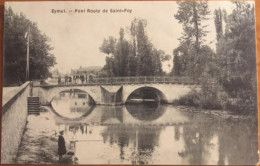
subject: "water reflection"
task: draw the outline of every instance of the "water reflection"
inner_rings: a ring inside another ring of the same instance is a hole
[[[132,165],[133,164],[148,164],[152,157],[153,152],[155,148],[158,144],[159,137],[161,130],[164,127],[156,126],[142,126],[142,127],[123,125],[117,125],[113,126],[108,126],[101,134],[103,138],[103,140],[105,144],[107,143],[111,145],[115,144],[119,146],[119,156],[121,160],[131,160]],[[132,149],[131,153],[128,149]]]
[[[54,108],[56,106],[61,110],[55,110],[64,116],[70,116],[77,117],[88,114],[88,115],[76,120],[63,119],[58,116],[54,118],[59,128],[65,130],[65,138],[68,145],[68,149],[72,149],[78,158],[78,164],[172,164],[196,164],[200,165],[211,164],[215,165],[236,164],[256,164],[258,160],[257,150],[258,152],[257,121],[238,119],[228,119],[190,112],[189,108],[181,109],[167,105],[160,105],[159,103],[131,104],[124,106],[96,106],[93,111],[89,111],[91,105],[87,99],[87,96],[83,97],[72,93],[68,95],[65,93],[52,102]],[[62,111],[67,107],[67,115]],[[88,103],[83,106],[83,102]]]
[[[53,108],[57,114],[63,117],[70,118],[77,118],[88,115],[93,109],[94,107],[93,99],[85,92],[78,90],[72,90],[70,91],[64,91],[56,95],[53,99],[51,103],[51,104]]]
[[[253,164],[257,163],[257,132],[253,132],[257,130],[257,123],[248,125],[248,121],[239,122],[231,120],[231,121],[224,120],[220,122],[213,120],[211,124],[203,125],[196,124],[190,125],[129,125],[125,124],[105,125],[105,126],[85,124],[71,124],[65,125],[67,129],[65,135],[66,140],[74,145],[70,147],[75,149],[76,155],[79,159],[79,164],[92,164],[96,163],[101,164],[182,164],[222,164]],[[91,155],[85,152],[91,150]]]
[[[126,108],[131,115],[139,120],[152,121],[157,119],[162,116],[165,112],[165,108],[167,108],[163,106],[158,102],[145,102],[141,103],[128,103],[126,104]]]
[[[231,122],[233,121],[227,121],[226,124],[227,126],[218,129],[219,139],[219,158],[218,163],[221,164],[226,164],[230,163],[234,164],[247,163],[256,163],[258,157],[257,153],[258,149],[258,144],[257,139],[258,141],[257,128],[257,121],[253,122],[249,120],[243,120],[245,121],[241,121],[234,123]]]
[[[100,123],[103,124],[115,124],[122,123],[123,121],[123,107],[121,106],[112,106],[108,107],[101,107],[105,110],[103,111],[102,111]]]

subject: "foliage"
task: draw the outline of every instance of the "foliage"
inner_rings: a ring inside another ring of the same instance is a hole
[[[182,37],[180,38],[181,42],[185,41],[189,41],[194,44],[195,48],[199,50],[199,46],[203,43],[203,37],[206,36],[207,31],[205,31],[206,24],[205,26],[201,23],[208,18],[207,17],[210,13],[208,7],[208,2],[206,1],[182,1],[178,1],[176,2],[179,6],[177,14],[175,14],[175,18],[179,21],[179,23],[183,24],[183,30],[184,32]]]
[[[194,13],[191,12],[197,4],[188,1],[186,2],[178,2],[179,6],[178,14],[175,17],[183,24],[184,32],[180,45],[174,51],[174,67],[172,73],[175,75],[187,75],[198,81],[201,85],[201,91],[194,91],[180,99],[180,103],[204,108],[217,109],[227,109],[244,114],[257,114],[257,97],[256,74],[256,52],[255,29],[255,24],[254,7],[245,2],[232,2],[236,8],[228,16],[225,10],[217,9],[214,13],[216,32],[217,45],[216,46],[216,53],[210,48],[200,43],[202,35],[197,35],[196,40],[183,40],[196,36],[196,25],[194,19]],[[202,29],[198,31],[199,34],[203,32],[203,26]],[[223,27],[223,22],[225,22],[225,27]],[[199,42],[196,44],[197,38]],[[191,26],[193,23],[194,27]],[[196,46],[198,43],[199,47]]]
[[[202,62],[206,56],[206,58],[212,55],[213,50],[210,50],[208,46],[203,45],[204,38],[208,32],[204,29],[208,25],[203,25],[203,21],[207,20],[207,18],[210,13],[208,7],[208,1],[203,2],[189,1],[177,1],[176,3],[179,5],[177,14],[175,14],[175,18],[183,25],[183,34],[180,39],[180,44],[175,50],[174,48],[173,54],[175,58],[173,61],[180,61],[178,62],[173,62],[173,64],[179,64],[173,68],[172,74],[177,75],[183,75],[191,77],[194,81],[198,81],[199,78],[203,72],[204,67],[205,63]]]
[[[174,59],[173,64],[174,62],[172,70],[174,76],[181,76],[182,65],[180,59],[181,59],[178,55],[174,55]]]
[[[22,14],[15,14],[10,7],[9,9],[5,9],[4,36],[4,86],[9,86],[18,85],[26,81],[26,60],[27,40],[25,37],[25,33],[30,29],[29,36],[30,34],[30,48],[29,79],[37,79],[44,78],[50,76],[49,68],[56,64],[54,55],[50,54],[52,47],[48,44],[49,38],[38,29],[36,23],[33,23]]]
[[[232,99],[235,103],[239,104],[236,110],[242,110],[250,112],[256,112],[257,108],[257,103],[256,72],[256,51],[255,26],[254,7],[245,2],[233,2],[236,8],[227,18],[227,23],[226,27],[225,34],[219,41],[217,44],[218,66],[219,64],[220,74],[219,81],[222,86]]]
[[[110,36],[109,37],[108,39],[104,39],[104,40],[101,46],[100,45],[100,50],[104,53],[109,54],[107,55],[112,54],[115,52],[115,46],[117,41],[114,37]]]
[[[108,76],[141,76],[158,75],[162,75],[162,66],[161,62],[166,61],[170,59],[170,55],[166,55],[164,51],[158,50],[154,47],[152,43],[150,42],[145,29],[147,25],[147,21],[142,19],[135,19],[131,22],[131,26],[128,28],[129,32],[130,40],[125,40],[125,30],[121,27],[119,34],[119,39],[114,39],[116,38],[110,36],[108,39],[104,39],[103,43],[100,48],[100,51],[107,54],[106,63],[103,70],[106,71]]]
[[[226,10],[222,10],[219,8],[215,10],[214,13],[214,19],[216,31],[217,36],[216,37],[218,42],[223,36],[223,21],[225,21],[226,23],[227,19],[227,14]]]
[[[216,109],[220,110],[221,109],[225,109],[228,103],[226,101],[228,97],[226,93],[220,89],[219,88],[221,87],[208,87],[208,89],[204,87],[200,90],[193,89],[189,94],[188,94],[182,97],[178,100],[177,104],[183,105],[187,105],[204,109]]]

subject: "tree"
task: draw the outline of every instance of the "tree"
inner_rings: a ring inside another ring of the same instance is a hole
[[[178,9],[177,14],[174,15],[177,20],[183,25],[183,35],[180,39],[180,44],[174,51],[174,57],[181,56],[172,61],[176,61],[174,60],[180,61],[176,63],[182,63],[178,66],[178,72],[176,73],[187,76],[191,77],[194,81],[198,81],[203,71],[203,67],[204,65],[202,61],[202,57],[208,55],[201,55],[207,53],[201,48],[206,48],[203,46],[204,38],[208,32],[204,29],[208,26],[203,24],[206,19],[207,21],[207,17],[210,13],[208,7],[208,1],[201,2],[193,1],[179,1],[175,2],[179,5]],[[174,65],[176,62],[173,62]]]
[[[161,50],[156,50],[158,49],[153,48],[152,53],[152,66],[151,66],[153,70],[152,72],[154,72],[151,74],[156,75],[161,75],[163,73],[162,68],[162,63],[160,62],[166,61],[170,59],[171,58],[167,56],[169,55],[165,55],[165,52]]]
[[[182,37],[179,39],[183,42],[188,40],[192,42],[197,51],[200,47],[200,46],[203,42],[203,37],[206,36],[207,31],[205,31],[206,24],[205,26],[201,23],[208,18],[207,17],[210,13],[208,7],[208,2],[206,1],[196,2],[198,1],[177,1],[176,3],[179,5],[177,14],[174,15],[175,17],[179,22],[179,23],[183,24],[183,28],[184,32]]]
[[[170,56],[165,54],[163,51],[156,49],[150,41],[146,33],[145,28],[147,24],[146,20],[140,19],[134,19],[131,23],[129,30],[130,34],[130,40],[125,40],[125,30],[121,27],[119,34],[119,38],[117,41],[114,37],[109,37],[109,39],[105,39],[100,47],[100,51],[108,55],[106,58],[106,63],[103,70],[106,70],[109,76],[141,76],[158,75],[162,74],[162,66],[161,62],[164,61],[169,60]]]
[[[236,8],[227,18],[227,22],[226,26],[225,35],[221,38],[217,44],[217,53],[219,65],[221,75],[220,76],[219,81],[223,87],[230,97],[236,99],[237,103],[236,103],[240,108],[235,107],[238,111],[240,109],[244,111],[249,109],[249,112],[256,112],[257,108],[256,99],[257,94],[256,83],[256,53],[255,24],[254,7],[249,4],[245,2],[233,2]]]
[[[111,55],[109,54],[114,54],[115,50],[115,46],[117,42],[117,41],[114,37],[110,36],[109,37],[108,39],[104,39],[103,43],[102,44],[99,49],[100,49],[100,51],[106,54]]]
[[[56,61],[54,55],[49,52],[53,49],[48,43],[50,39],[38,29],[37,24],[32,22],[26,18],[23,14],[15,14],[10,7],[9,9],[5,9],[5,18],[4,29],[5,27],[4,36],[4,86],[9,86],[18,85],[26,81],[25,79],[26,73],[26,42],[25,33],[30,29],[29,36],[30,34],[30,63],[29,65],[30,71],[29,75],[31,79],[36,79],[45,78],[51,75],[49,71],[49,68],[55,65]]]
[[[137,47],[137,55],[139,59],[138,70],[138,75],[144,76],[151,75],[154,73],[153,70],[154,69],[151,64],[153,64],[152,61],[151,52],[152,54],[152,44],[149,42],[148,37],[145,32],[145,28],[147,24],[147,22],[143,20],[138,20],[137,26],[136,29]]]
[[[114,59],[115,59],[114,55],[116,47],[117,41],[114,37],[110,36],[109,37],[108,39],[104,39],[102,44],[99,49],[100,49],[100,51],[108,55],[106,58],[106,63],[102,70],[102,71],[107,73],[107,76],[114,76],[116,72],[115,64]],[[110,55],[112,56],[109,56]]]
[[[178,55],[174,55],[174,59],[173,63],[174,61],[172,72],[174,76],[181,76],[181,68],[180,57]]]
[[[119,76],[126,76],[128,74],[126,69],[127,67],[128,60],[128,56],[130,53],[130,45],[128,41],[124,38],[125,35],[124,30],[125,29],[121,28],[119,33],[120,35],[117,45],[116,44],[115,59],[117,67],[116,75]]]
[[[112,55],[107,57],[106,58],[106,64],[103,69],[103,70],[107,71],[109,77],[110,76],[126,76],[128,73],[127,69],[128,65],[127,64],[129,59],[128,58],[128,57],[130,53],[130,48],[131,48],[129,43],[124,37],[125,33],[123,28],[121,28],[119,34],[120,36],[118,40],[113,37],[110,36],[108,40],[106,39],[105,38],[100,48],[100,51],[107,54],[108,55]]]
[[[216,9],[214,12],[214,20],[216,29],[217,39],[218,42],[223,35],[223,15],[221,9],[219,8],[220,9]]]

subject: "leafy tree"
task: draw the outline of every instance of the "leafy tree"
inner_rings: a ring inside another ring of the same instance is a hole
[[[164,61],[169,60],[170,56],[169,58],[168,55],[165,55],[164,51],[155,49],[156,48],[153,48],[152,55],[152,66],[151,66],[153,70],[152,72],[154,72],[151,74],[156,75],[161,75],[163,73],[162,68],[162,63],[160,62]]]
[[[110,77],[114,76],[115,70],[115,66],[114,68],[115,64],[114,61],[114,57],[106,57],[105,61],[106,59],[106,64],[104,66],[102,70],[103,74],[104,75],[110,76]],[[105,71],[106,73],[105,75],[104,73]]]
[[[141,76],[158,75],[162,74],[162,66],[161,62],[164,61],[169,60],[170,56],[165,54],[163,51],[156,49],[150,41],[146,33],[145,28],[147,24],[146,20],[140,19],[134,19],[131,23],[129,30],[130,34],[130,40],[125,40],[125,30],[121,28],[119,34],[120,36],[118,40],[114,39],[113,37],[109,37],[109,39],[105,39],[100,47],[100,51],[107,54],[106,63],[103,70],[107,71],[109,76]]]
[[[115,60],[113,59],[115,59],[114,55],[116,47],[117,41],[114,37],[110,36],[109,37],[108,39],[104,39],[103,43],[102,44],[99,49],[100,49],[100,51],[108,55],[106,58],[106,63],[102,70],[103,71],[103,75],[105,75],[104,72],[108,73],[107,74],[107,76],[114,76],[116,72],[115,64]],[[112,56],[109,56],[110,55]]]
[[[200,76],[204,70],[205,63],[202,62],[204,56],[207,56],[205,50],[205,46],[203,46],[204,38],[208,32],[204,29],[208,26],[207,25],[203,25],[203,21],[207,20],[207,17],[210,13],[208,7],[208,1],[201,2],[193,1],[177,1],[176,3],[179,5],[178,10],[176,15],[175,13],[175,17],[183,26],[183,35],[180,39],[180,45],[174,51],[174,55],[175,57],[179,55],[181,57],[174,59],[180,62],[173,62],[173,64],[181,63],[178,67],[178,72],[174,74],[179,74],[191,77],[195,81],[199,81]],[[176,66],[172,68],[176,69]]]
[[[174,55],[174,62],[172,72],[174,76],[181,76],[181,66],[180,57],[178,55]]]
[[[205,31],[206,24],[205,26],[201,23],[208,18],[207,17],[210,13],[208,7],[208,2],[206,1],[199,1],[201,2],[193,1],[177,1],[176,3],[179,5],[177,14],[175,14],[175,18],[179,21],[179,23],[183,24],[183,28],[184,32],[182,37],[179,39],[182,41],[187,41],[187,40],[191,41],[194,45],[198,52],[199,48],[203,41],[203,37],[206,36],[207,31]]]
[[[109,55],[112,54],[114,54],[115,50],[115,46],[117,42],[117,40],[113,37],[111,36],[110,35],[108,39],[104,39],[103,43],[102,44],[99,49],[100,49],[100,51]]]
[[[27,40],[25,37],[25,33],[30,29],[29,36],[30,34],[30,53],[29,74],[30,80],[35,79],[45,78],[50,76],[49,68],[56,64],[54,55],[50,53],[52,47],[48,44],[49,38],[44,34],[37,28],[37,24],[32,22],[28,19],[22,14],[15,14],[11,8],[7,8],[9,9],[5,9],[4,36],[4,86],[9,86],[18,85],[26,81],[26,58]]]
[[[219,58],[218,62],[221,70],[220,81],[221,84],[231,97],[237,99],[237,104],[242,108],[246,108],[251,107],[251,112],[256,112],[257,108],[256,103],[256,91],[257,93],[256,84],[256,53],[255,24],[254,7],[249,4],[245,2],[233,2],[236,8],[227,18],[227,23],[226,27],[225,34],[219,41],[217,44],[217,54]]]
[[[126,72],[127,67],[126,63],[127,65],[128,56],[130,53],[130,45],[128,41],[124,38],[125,32],[124,34],[124,29],[121,28],[119,33],[120,35],[116,48],[115,57],[116,62],[117,66],[116,69],[117,67],[116,75],[119,76],[123,76],[127,75],[127,70]]]
[[[177,68],[179,68],[176,70],[180,70],[178,72],[181,76],[188,75],[189,75],[188,70],[188,65],[191,61],[192,56],[189,56],[193,53],[191,53],[192,49],[190,49],[191,47],[191,43],[190,41],[186,41],[182,43],[179,46],[173,50],[173,54],[175,58],[177,56],[180,58],[173,59],[173,64],[175,64],[179,63],[179,67],[173,66],[173,70]],[[175,62],[176,61],[178,62]],[[174,71],[173,72],[174,74]]]
[[[137,24],[136,30],[137,46],[137,55],[140,61],[139,60],[138,69],[138,74],[143,76],[147,75],[151,75],[152,72],[153,74],[153,69],[151,65],[152,63],[151,52],[152,54],[152,44],[148,41],[148,37],[145,32],[145,28],[147,24],[146,21],[142,20],[139,20]]]
[[[184,31],[184,36],[180,39],[181,43],[174,51],[174,65],[172,73],[175,75],[183,75],[192,76],[198,79],[201,86],[201,91],[195,91],[182,98],[179,102],[182,103],[186,103],[203,108],[218,109],[227,109],[246,114],[251,114],[255,115],[257,112],[257,99],[256,76],[256,53],[255,24],[254,7],[247,3],[238,1],[232,2],[236,7],[230,15],[227,15],[226,11],[218,9],[214,11],[215,24],[217,37],[216,54],[210,47],[201,44],[203,40],[199,34],[196,38],[196,31],[197,29],[193,19],[194,13],[190,12],[190,8],[194,9],[194,3],[188,1],[186,2],[179,2],[181,10],[177,14],[179,21],[183,23]],[[190,23],[189,19],[193,21],[194,27],[188,26]],[[212,86],[210,82],[218,83],[218,86]],[[225,23],[225,29],[223,26],[223,20]],[[197,32],[204,32],[202,30]],[[195,37],[195,40],[191,40]]]
[[[217,39],[218,42],[223,35],[223,15],[221,9],[219,8],[220,9],[216,9],[214,12],[214,20],[216,29]]]

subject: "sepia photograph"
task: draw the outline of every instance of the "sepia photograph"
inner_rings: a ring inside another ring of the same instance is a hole
[[[255,165],[259,162],[258,148],[257,70],[256,59],[257,55],[256,46],[255,1],[205,1],[189,0],[187,1],[76,1],[41,1],[5,2],[4,11],[3,70],[1,137],[1,164],[61,164],[108,165],[112,164],[129,165]]]

